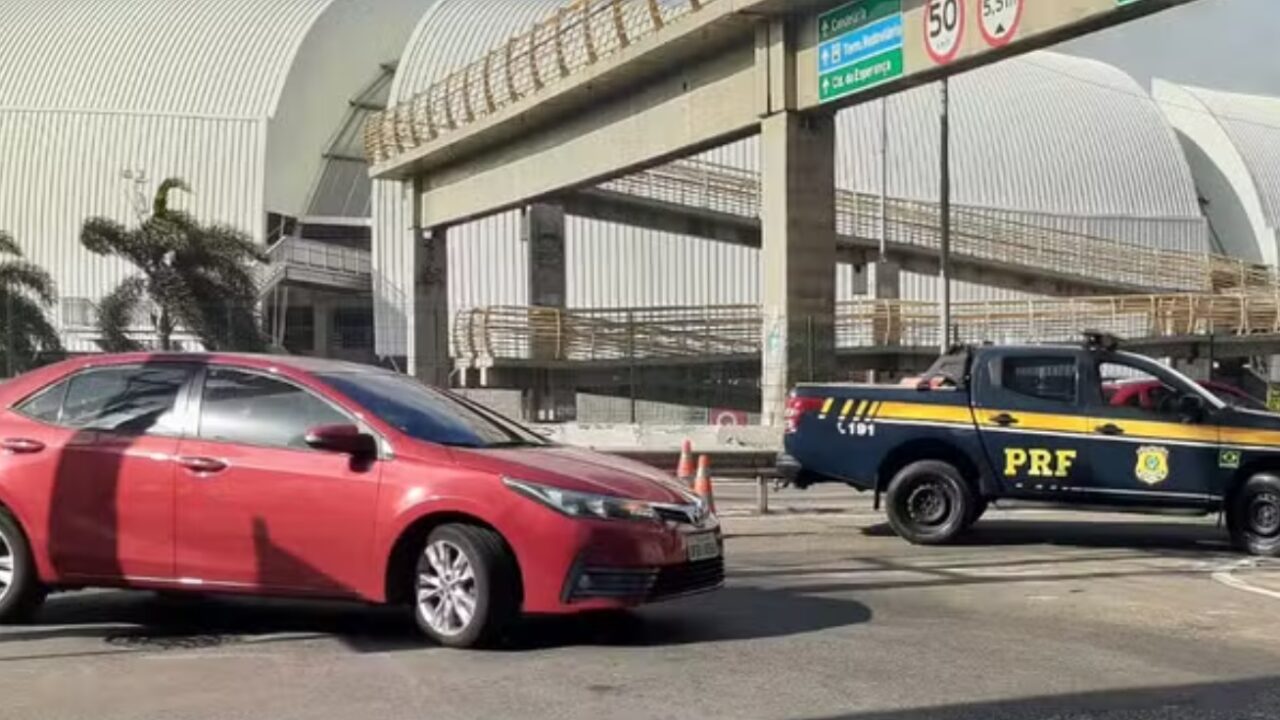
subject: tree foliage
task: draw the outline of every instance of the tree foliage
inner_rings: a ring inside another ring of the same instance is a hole
[[[24,371],[63,354],[63,349],[58,333],[46,314],[56,301],[55,283],[47,272],[24,259],[20,249],[10,234],[0,231],[0,372],[11,375]]]
[[[209,350],[261,351],[266,345],[255,315],[257,296],[253,272],[254,263],[266,262],[266,256],[246,235],[226,226],[201,224],[187,213],[170,206],[170,194],[175,191],[191,191],[181,179],[165,179],[155,194],[150,213],[136,228],[128,228],[112,220],[98,217],[86,220],[81,233],[81,244],[96,255],[122,258],[138,270],[101,301],[98,314],[101,347],[110,353],[137,350],[153,345],[136,340],[128,331],[144,317],[154,333],[154,348],[164,351],[175,349],[172,336],[180,329],[193,335]]]

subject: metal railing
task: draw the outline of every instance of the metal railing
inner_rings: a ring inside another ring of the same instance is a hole
[[[382,162],[487,116],[559,82],[630,46],[636,41],[660,32],[665,26],[717,0],[573,0],[525,32],[508,38],[474,61],[450,73],[408,101],[372,117],[365,127],[366,154],[372,163]]]
[[[457,315],[453,328],[455,354],[478,366],[497,359],[548,361],[610,361],[626,359],[684,358],[695,356],[732,356],[758,351],[762,317],[758,306],[721,306],[569,311],[552,308],[502,306],[466,309]]]
[[[322,242],[287,236],[268,249],[268,262],[256,268],[259,291],[266,294],[276,284],[285,278],[290,268],[297,268],[340,276],[367,278],[372,275],[372,261],[370,251]]]
[[[660,359],[711,359],[760,353],[764,313],[756,305],[602,310],[573,310],[506,306],[469,309],[458,314],[454,324],[455,356],[460,365],[483,367],[502,360],[546,362],[589,362]],[[1083,329],[1097,329],[1130,339],[1202,335],[1243,335],[1280,332],[1280,294],[1254,294],[1195,294],[1135,295],[987,302],[958,302],[953,304],[953,340],[968,343],[1075,342]],[[858,300],[837,304],[835,319],[836,348],[846,349],[877,347],[932,347],[940,344],[938,304],[930,301]]]
[[[1278,287],[1275,269],[1224,256],[1140,246],[1094,236],[1032,224],[996,210],[958,206],[952,208],[952,253],[983,262],[1018,267],[1060,276],[1101,280],[1147,291],[1221,292]],[[697,209],[756,219],[761,214],[761,186],[757,172],[702,161],[683,160],[604,183],[600,189]],[[891,197],[888,202],[889,243],[937,250],[941,240],[938,204]],[[867,239],[879,239],[880,198],[873,194],[841,191],[837,192],[837,227],[843,236]]]

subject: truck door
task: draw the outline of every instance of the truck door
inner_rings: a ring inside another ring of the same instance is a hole
[[[1004,495],[1037,498],[1061,498],[1091,485],[1090,462],[1084,451],[1087,423],[1081,407],[1081,354],[1075,351],[1034,350],[994,353],[982,359],[974,369],[974,415],[988,459],[990,473],[999,482]]]
[[[1219,493],[1227,476],[1234,472],[1220,456],[1219,429],[1208,416],[1188,415],[1180,402],[1188,395],[1199,396],[1207,407],[1212,408],[1214,401],[1191,382],[1154,361],[1121,354],[1094,356],[1087,372],[1088,386],[1084,395],[1088,408],[1095,485],[1094,493],[1110,502],[1173,505],[1203,505]]]

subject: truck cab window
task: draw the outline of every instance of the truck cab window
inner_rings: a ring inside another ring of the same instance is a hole
[[[1074,405],[1077,395],[1077,365],[1074,357],[1009,357],[1002,360],[1001,385],[1006,391],[1037,400]]]
[[[1099,392],[1103,404],[1111,409],[1133,417],[1149,417],[1155,419],[1176,418],[1179,414],[1178,400],[1193,389],[1181,387],[1173,378],[1161,376],[1150,370],[1122,362],[1107,361],[1098,363]]]

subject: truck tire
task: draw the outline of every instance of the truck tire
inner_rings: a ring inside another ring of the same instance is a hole
[[[978,501],[973,489],[954,466],[944,461],[925,460],[913,463],[900,470],[890,482],[887,494],[888,520],[897,534],[913,544],[926,545],[944,544],[951,541],[969,525]]]
[[[1239,490],[1230,497],[1226,511],[1227,524],[1233,544],[1240,550],[1253,555],[1272,557],[1280,556],[1280,476],[1268,473],[1259,473],[1249,478]]]

